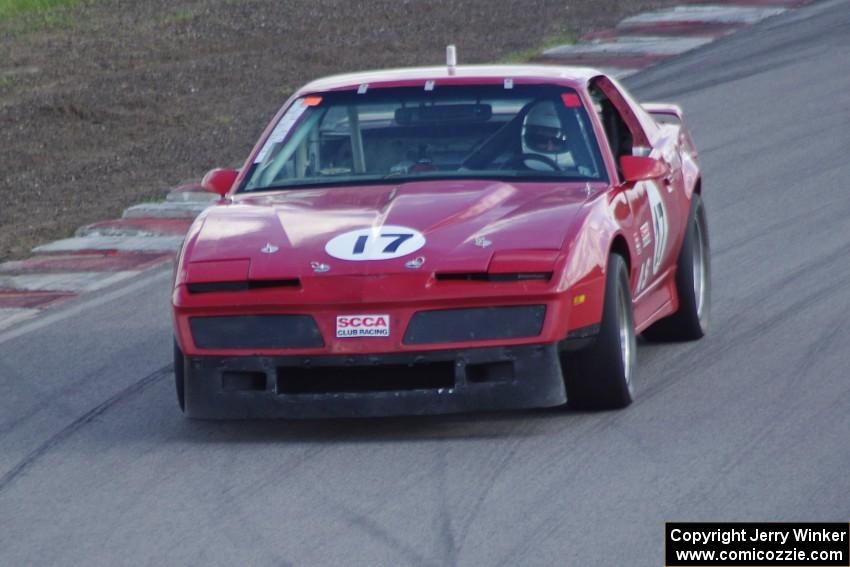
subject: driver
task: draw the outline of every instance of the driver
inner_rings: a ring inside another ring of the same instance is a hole
[[[574,167],[575,163],[569,149],[569,144],[567,134],[563,127],[554,102],[548,101],[541,101],[534,104],[523,120],[522,137],[522,153],[527,154],[535,154],[547,159],[540,160],[530,159],[524,160],[525,166],[531,169],[541,171],[552,171],[552,166],[546,162],[552,162],[557,165],[559,170],[565,167]]]

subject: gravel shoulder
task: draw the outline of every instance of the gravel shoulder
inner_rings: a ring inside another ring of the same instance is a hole
[[[614,25],[628,15],[675,3],[671,0],[515,0],[511,2],[437,0],[430,2],[403,0],[370,0],[361,4],[329,0],[299,0],[283,3],[273,0],[96,0],[39,15],[19,17],[0,23],[0,257],[0,261],[26,256],[34,245],[71,235],[78,226],[116,216],[130,204],[161,199],[176,184],[197,179],[211,166],[239,164],[268,120],[293,89],[312,78],[345,71],[440,63],[446,43],[457,43],[462,64],[527,58],[542,44]]]

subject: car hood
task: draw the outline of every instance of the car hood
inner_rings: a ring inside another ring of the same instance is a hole
[[[559,250],[571,224],[586,199],[586,183],[510,183],[481,180],[452,180],[291,190],[257,195],[237,195],[233,202],[209,208],[187,251],[189,262],[202,262],[250,259],[250,279],[294,277],[313,273],[316,264],[325,264],[334,275],[411,273],[405,264],[413,258],[423,258],[423,271],[486,271],[494,252],[504,250]],[[413,253],[388,260],[348,261],[330,256],[324,248],[331,239],[348,231],[383,226],[407,227],[422,233],[425,244]]]

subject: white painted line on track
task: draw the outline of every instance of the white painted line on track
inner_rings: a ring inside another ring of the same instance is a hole
[[[24,323],[16,328],[0,333],[0,344],[38,330],[39,330],[76,315],[88,309],[96,307],[132,293],[141,288],[161,281],[164,284],[172,278],[172,269],[161,268],[152,271],[149,275],[142,271],[139,279],[128,284],[119,286],[115,289],[101,295],[81,296],[86,299],[76,301],[64,308],[60,307],[46,311],[34,310],[38,313],[44,312],[46,315],[28,323]]]
[[[12,325],[33,317],[38,314],[41,310],[33,308],[0,308],[0,330],[7,328]]]

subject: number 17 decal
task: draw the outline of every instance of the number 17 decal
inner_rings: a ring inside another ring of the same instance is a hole
[[[414,237],[414,234],[410,233],[393,234],[385,233],[380,234],[380,238],[387,238],[392,239],[383,249],[382,253],[387,254],[395,253],[404,242],[409,239]],[[352,254],[363,254],[370,237],[370,234],[364,234],[357,237]]]
[[[654,236],[653,271],[656,275],[661,267],[667,243],[668,227],[667,217],[663,201],[659,190],[656,184],[652,182],[647,182],[647,193],[652,221]]]
[[[383,260],[401,257],[412,253],[420,249],[425,245],[426,239],[419,231],[407,227],[387,225],[382,227],[358,229],[341,234],[327,242],[325,249],[328,254],[336,258],[350,261]]]

